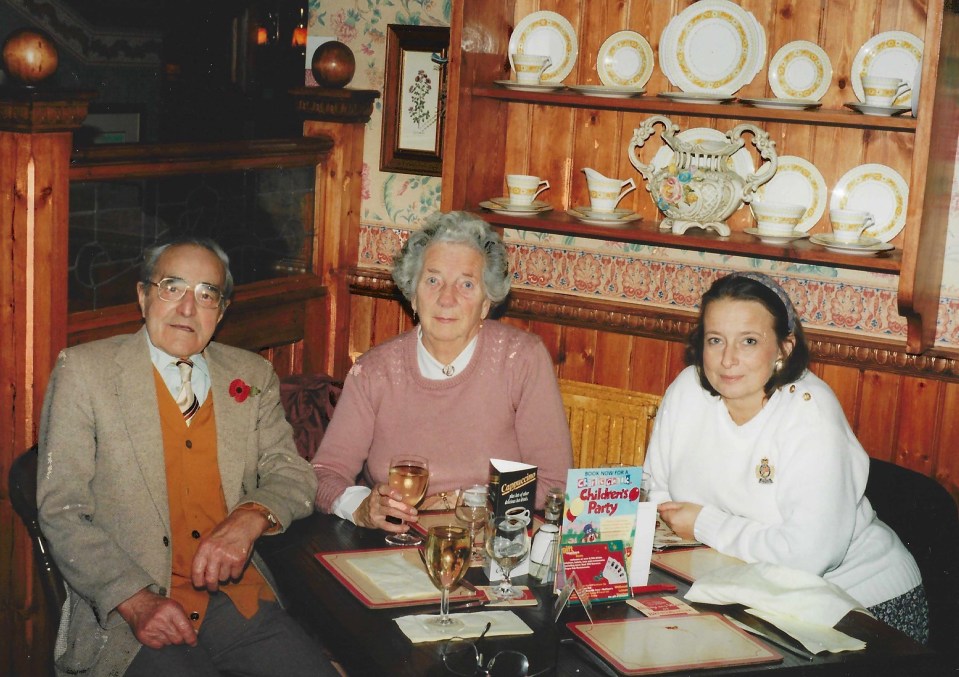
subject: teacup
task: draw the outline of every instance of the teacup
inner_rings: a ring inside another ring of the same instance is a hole
[[[540,84],[543,72],[553,64],[549,56],[529,54],[515,53],[511,55],[511,62],[515,75],[517,83],[522,84]]]
[[[831,209],[829,214],[832,225],[833,236],[837,242],[850,243],[860,240],[863,231],[875,225],[875,220],[871,213],[865,211],[842,209]]]
[[[509,200],[513,204],[523,206],[532,204],[537,195],[550,187],[549,181],[536,176],[527,175],[507,174],[506,179]]]
[[[805,205],[767,201],[753,201],[750,206],[756,222],[758,232],[763,235],[780,236],[792,234],[806,212]]]
[[[908,83],[898,78],[877,76],[864,76],[862,82],[865,104],[875,106],[892,106],[898,98],[912,89]]]
[[[618,203],[624,195],[636,188],[635,180],[631,178],[626,180],[614,179],[603,176],[594,170],[585,168],[590,204],[592,211],[609,213],[614,211]]]

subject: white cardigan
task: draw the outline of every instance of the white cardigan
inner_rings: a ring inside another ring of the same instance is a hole
[[[694,525],[695,538],[719,551],[750,562],[763,561],[812,572],[839,586],[868,608],[901,595],[920,584],[920,573],[914,560],[893,531],[878,519],[864,494],[869,466],[868,456],[856,438],[835,395],[823,381],[810,372],[776,392],[754,418],[741,426],[733,422],[723,401],[702,388],[694,367],[687,367],[668,388],[656,419],[647,460],[651,477],[650,501],[660,503],[669,500],[690,502],[704,506]]]

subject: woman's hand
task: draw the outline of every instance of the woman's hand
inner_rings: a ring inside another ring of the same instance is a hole
[[[416,509],[402,502],[400,493],[392,490],[387,484],[377,484],[354,512],[353,517],[354,523],[363,527],[379,529],[394,533],[403,533],[409,530],[408,522],[415,522],[417,513]],[[387,522],[387,517],[395,518]]]
[[[694,529],[695,522],[702,509],[701,505],[685,502],[668,501],[658,505],[658,511],[661,519],[681,538],[695,540]]]

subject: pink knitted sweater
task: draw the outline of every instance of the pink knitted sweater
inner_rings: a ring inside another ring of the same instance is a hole
[[[329,514],[333,502],[345,489],[356,484],[371,485],[387,481],[389,458],[397,453],[414,453],[429,458],[431,474],[428,495],[453,490],[460,486],[488,482],[489,458],[521,461],[538,466],[537,503],[541,507],[548,487],[565,485],[566,473],[573,460],[569,431],[550,356],[537,336],[488,319],[482,326],[473,357],[462,372],[446,380],[425,379],[418,369],[416,329],[409,331],[367,352],[357,360],[347,377],[333,417],[312,462],[319,482],[316,508]]]

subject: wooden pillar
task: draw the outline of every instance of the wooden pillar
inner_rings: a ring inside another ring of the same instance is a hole
[[[348,353],[348,339],[350,327],[349,296],[346,275],[349,267],[357,265],[365,125],[369,121],[375,99],[380,96],[376,90],[332,89],[317,87],[303,87],[292,90],[297,111],[304,119],[304,137],[325,136],[331,138],[334,144],[329,160],[317,170],[316,198],[313,269],[330,291],[328,296],[313,302],[307,311],[304,370],[328,373],[337,378],[343,378],[351,363]]]
[[[51,662],[51,634],[57,619],[44,623],[44,604],[39,594],[30,541],[9,500],[7,479],[12,460],[35,442],[44,391],[56,356],[66,343],[68,239],[68,171],[72,146],[72,130],[81,125],[94,93],[12,88],[0,91],[0,533],[5,534],[0,540],[0,637],[24,639],[23,643],[0,642],[0,674],[44,675]]]

